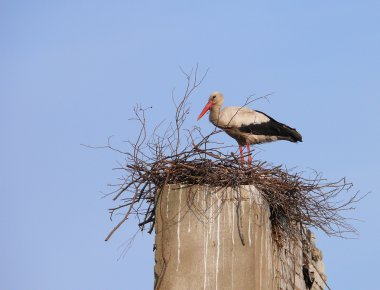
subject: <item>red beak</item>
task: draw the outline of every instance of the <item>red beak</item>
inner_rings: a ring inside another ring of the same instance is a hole
[[[198,115],[197,121],[202,118],[203,115],[208,111],[209,111],[213,104],[212,100],[211,102],[210,100],[203,109],[199,116]]]

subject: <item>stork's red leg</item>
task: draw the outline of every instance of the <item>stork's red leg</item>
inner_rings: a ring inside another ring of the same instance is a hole
[[[252,162],[252,158],[250,148],[250,144],[248,143],[246,144],[248,155],[248,163],[250,166]]]
[[[241,163],[244,164],[244,157],[243,148],[240,144],[239,147],[241,158]]]

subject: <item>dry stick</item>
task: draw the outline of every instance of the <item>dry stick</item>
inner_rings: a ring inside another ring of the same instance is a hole
[[[116,225],[108,235],[105,240],[106,241],[110,240],[109,239],[120,226],[127,220],[130,213],[133,207],[134,201],[135,201],[137,196],[137,191],[133,198],[131,202],[132,203],[129,208],[123,219]]]
[[[113,201],[116,201],[120,195],[134,183],[138,181],[141,178],[136,179],[138,180],[133,180],[125,186],[122,187],[113,199]]]

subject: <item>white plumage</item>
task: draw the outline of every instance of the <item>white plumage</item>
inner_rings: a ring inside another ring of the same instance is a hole
[[[232,107],[227,107],[221,110],[219,114],[219,124],[228,124],[228,126],[239,127],[244,124],[246,125],[251,124],[259,124],[267,122],[270,120],[266,115],[245,107],[241,107],[231,106]]]

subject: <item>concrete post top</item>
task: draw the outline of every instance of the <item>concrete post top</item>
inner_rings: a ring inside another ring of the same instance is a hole
[[[193,192],[201,192],[208,195],[213,194],[217,196],[224,196],[230,198],[238,198],[238,197],[242,199],[259,198],[261,199],[262,195],[255,185],[241,185],[236,187],[227,187],[211,186],[206,184],[204,185],[198,185],[176,184],[168,184],[164,186],[164,190],[178,190],[182,189],[187,190]]]
[[[193,185],[169,184],[164,187],[157,202],[156,213],[160,218],[156,220],[156,263],[155,270],[156,284],[155,289],[167,290],[210,289],[226,290],[235,289],[242,290],[255,289],[259,290],[278,289],[301,290],[323,290],[325,278],[323,260],[314,261],[311,257],[317,253],[317,248],[312,248],[310,253],[306,253],[311,261],[305,269],[304,248],[301,242],[289,239],[287,245],[282,248],[273,240],[269,206],[264,200],[259,190],[253,185],[243,185],[236,188],[213,187],[206,185]],[[305,274],[309,280],[306,285]]]

